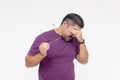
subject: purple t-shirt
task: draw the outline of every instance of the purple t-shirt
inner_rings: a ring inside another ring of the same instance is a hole
[[[40,35],[37,36],[30,49],[28,53],[28,55],[32,55],[31,56],[35,55],[40,52],[38,48],[39,46],[42,42],[46,42],[50,43],[50,48],[47,52],[47,56],[40,62],[39,71],[38,69],[39,75],[39,80],[73,80],[75,79],[74,68],[73,60],[74,60],[76,56],[79,52],[79,45],[76,38],[74,38],[70,41],[69,42],[64,40],[61,36],[56,33],[55,30],[52,30],[45,32]]]

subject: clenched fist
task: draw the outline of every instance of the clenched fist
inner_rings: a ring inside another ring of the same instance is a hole
[[[44,58],[47,54],[47,51],[49,48],[50,47],[48,43],[46,42],[42,42],[44,43],[41,43],[39,47],[40,53]]]

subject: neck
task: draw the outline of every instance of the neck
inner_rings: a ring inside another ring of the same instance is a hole
[[[62,36],[62,31],[61,27],[57,27],[59,28],[55,29],[55,31],[58,35]]]

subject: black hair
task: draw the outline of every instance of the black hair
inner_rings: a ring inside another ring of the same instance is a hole
[[[73,13],[69,13],[71,14],[67,14],[63,19],[61,23],[62,25],[64,21],[66,21],[70,24],[68,25],[75,25],[76,24],[82,28],[84,27],[84,22],[81,16],[77,14]]]

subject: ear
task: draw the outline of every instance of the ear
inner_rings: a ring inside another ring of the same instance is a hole
[[[66,22],[65,20],[63,23],[64,26],[67,26],[68,24],[67,20]]]

